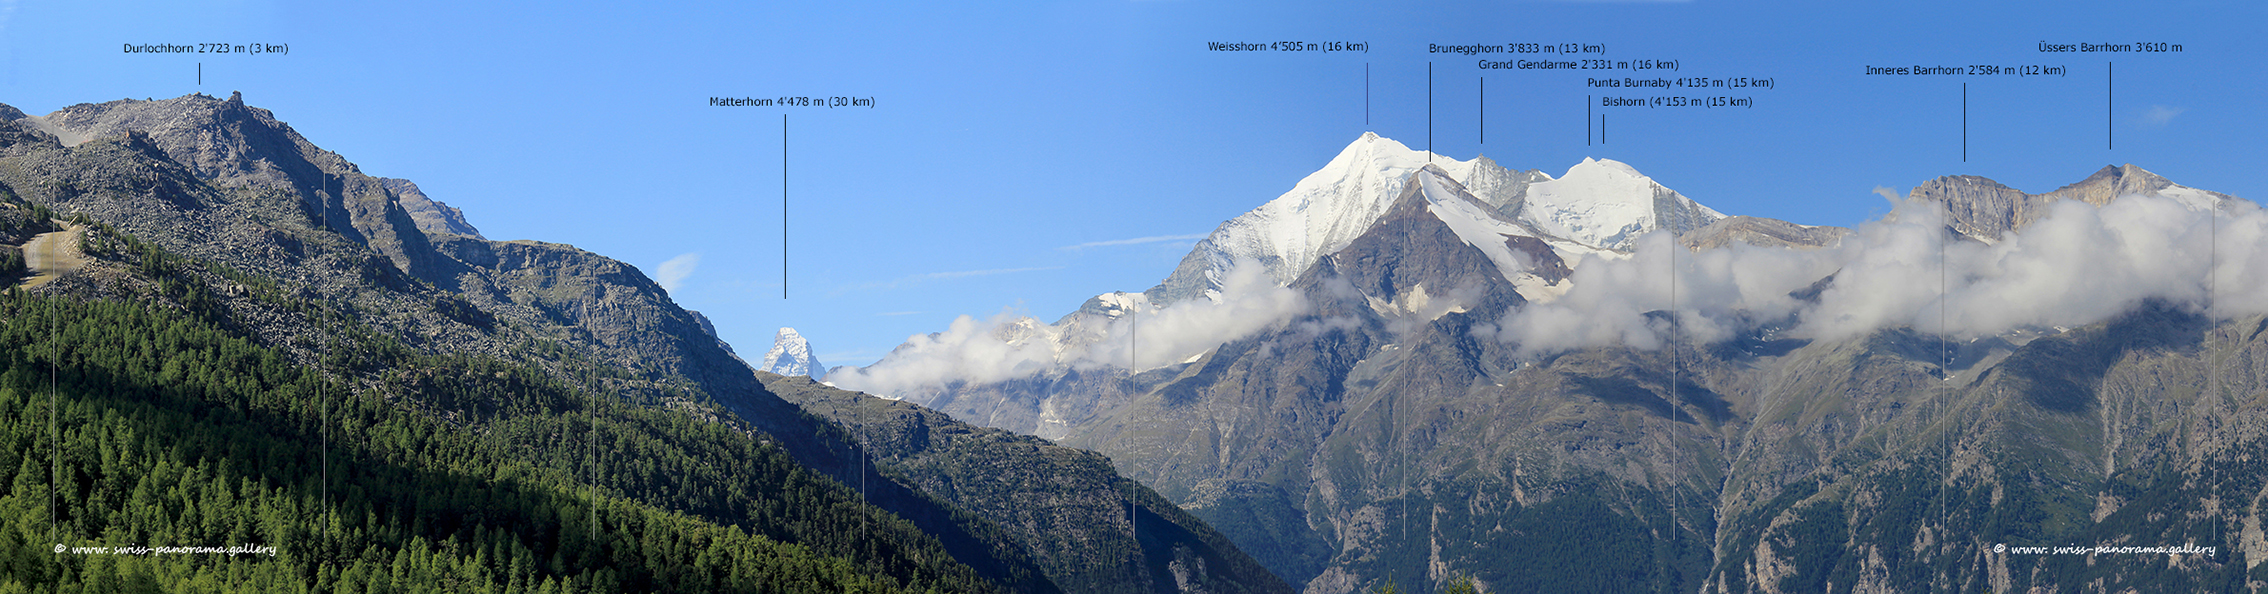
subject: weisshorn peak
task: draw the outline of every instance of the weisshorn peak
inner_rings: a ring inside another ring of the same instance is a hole
[[[816,379],[822,379],[825,374],[825,369],[812,353],[809,345],[805,338],[792,328],[783,327],[777,332],[774,343],[764,356],[758,368],[759,370],[786,376],[806,376]]]

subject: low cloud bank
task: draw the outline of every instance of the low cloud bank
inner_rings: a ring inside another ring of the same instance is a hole
[[[1275,284],[1263,265],[1245,260],[1232,266],[1224,280],[1219,300],[1192,300],[1155,310],[1141,305],[1136,315],[1112,319],[1101,339],[1081,351],[1078,362],[1084,367],[1113,366],[1147,369],[1184,361],[1226,342],[1246,336],[1309,310],[1309,303],[1299,292]]]
[[[1529,303],[1476,332],[1515,344],[1524,357],[1616,343],[1651,350],[1673,339],[1697,344],[1725,340],[1764,325],[1795,321],[1781,335],[1836,341],[1899,325],[1964,340],[2026,328],[2074,327],[2099,322],[2154,299],[2223,319],[2268,313],[2268,214],[2251,202],[2235,201],[2216,214],[2159,196],[2126,196],[2099,208],[2070,200],[2054,204],[2045,218],[1992,244],[1950,239],[1938,203],[1898,199],[1888,217],[1859,226],[1835,247],[1805,250],[1737,245],[1698,253],[1677,247],[1665,232],[1642,236],[1630,258],[1585,257],[1575,265],[1568,292],[1547,303]],[[1145,369],[1176,363],[1312,310],[1303,294],[1274,284],[1260,264],[1240,261],[1228,271],[1218,298],[1150,308],[1093,327],[1049,326],[1009,308],[984,320],[961,315],[943,332],[916,336],[872,366],[834,372],[828,381],[844,388],[895,396],[959,382],[988,383],[1022,378],[1052,369],[1138,366]],[[1477,298],[1458,288],[1393,314],[1425,320]],[[1791,296],[1832,275],[1833,281],[1809,300]],[[1327,295],[1360,299],[1349,287],[1325,286]]]
[[[1062,367],[1091,368],[1134,364],[1146,369],[1183,361],[1225,342],[1246,336],[1309,310],[1309,303],[1296,291],[1275,285],[1263,267],[1255,262],[1238,262],[1229,270],[1217,300],[1193,300],[1158,309],[1139,303],[1135,314],[1108,321],[1096,332],[1047,325],[1009,308],[982,321],[967,315],[956,318],[944,332],[913,336],[883,359],[863,369],[845,369],[831,373],[827,381],[839,387],[892,397],[959,382],[988,383],[1015,379]]]
[[[939,386],[956,381],[995,382],[1033,374],[1055,365],[1056,353],[1051,340],[1029,340],[1027,336],[1040,326],[1011,309],[1004,310],[982,321],[967,315],[959,316],[942,332],[913,336],[878,362],[865,368],[846,368],[830,372],[827,382],[838,387],[887,396],[894,396],[925,387]]]
[[[1507,314],[1491,332],[1531,356],[1567,349],[1614,344],[1656,349],[1672,337],[1693,342],[1711,342],[1796,315],[1790,335],[1833,340],[1900,325],[1965,340],[2026,327],[2071,327],[2102,321],[2153,298],[2223,319],[2268,313],[2268,218],[2257,205],[2239,200],[2216,214],[2158,196],[2125,196],[2099,208],[2075,201],[2057,202],[2046,217],[1992,245],[1948,239],[1938,203],[1899,199],[1889,217],[1862,225],[1834,248],[1799,250],[1740,245],[1697,253],[1675,248],[1663,232],[1641,238],[1636,255],[1625,259],[1587,257],[1575,267],[1572,290],[1548,304],[1533,304]],[[1789,296],[1832,274],[1835,279],[1814,303]],[[1681,338],[1658,313],[1671,311],[1682,323]]]

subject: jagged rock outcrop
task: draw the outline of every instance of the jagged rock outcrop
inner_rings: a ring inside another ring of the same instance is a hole
[[[467,222],[459,209],[428,197],[415,183],[405,179],[391,178],[377,178],[381,185],[389,191],[394,193],[402,208],[409,213],[419,229],[429,234],[445,233],[485,239],[476,228]]]
[[[136,132],[170,160],[185,167],[194,177],[258,205],[272,216],[329,230],[384,254],[395,268],[414,277],[436,282],[451,274],[436,258],[430,243],[406,210],[379,182],[342,157],[313,145],[267,110],[245,105],[239,93],[223,101],[200,93],[158,101],[125,100],[69,106],[38,118],[43,128],[83,139],[115,138]],[[89,213],[116,217],[118,213]]]
[[[2043,194],[2029,194],[1982,177],[1965,175],[1939,177],[1914,188],[1910,193],[1911,198],[1943,203],[1948,226],[1967,237],[1987,241],[1997,241],[2010,231],[2024,227],[2046,215],[2050,205],[2059,200],[2070,199],[2101,206],[2120,196],[2159,194],[2195,205],[2217,205],[2230,199],[2228,195],[2181,186],[2129,163],[2123,166],[2106,166],[2083,180]]]

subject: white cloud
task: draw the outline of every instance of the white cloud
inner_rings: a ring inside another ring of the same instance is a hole
[[[935,387],[958,381],[993,382],[1029,375],[1052,367],[1056,360],[1051,340],[1035,340],[1025,331],[1034,326],[1031,319],[1008,307],[988,318],[982,321],[967,315],[958,316],[944,331],[909,337],[904,343],[870,367],[845,369],[830,374],[828,381],[842,388],[895,397],[926,387]]]
[[[682,285],[683,281],[693,273],[700,260],[700,253],[685,253],[670,259],[660,264],[656,269],[655,280],[664,290],[673,293]]]
[[[2162,127],[2168,124],[2177,116],[2185,112],[2186,108],[2163,106],[2165,105],[2152,105],[2143,115],[2143,121],[2153,127]]]
[[[1752,319],[1783,317],[1799,305],[1788,293],[1834,271],[1834,263],[1799,250],[1758,247],[1742,243],[1698,253],[1675,246],[1665,232],[1641,236],[1634,257],[1618,259],[1587,255],[1575,265],[1570,291],[1549,303],[1531,304],[1509,313],[1500,323],[1499,338],[1519,344],[1520,352],[1531,355],[1571,348],[1620,343],[1642,348],[1655,348],[1674,333],[1669,325],[1646,312],[1671,310],[1673,303],[1684,326],[1682,339],[1704,342],[1722,340]]]
[[[1206,238],[1206,234],[1194,234],[1192,235],[1180,235],[1156,236],[1091,242],[1057,248],[1064,250],[1077,250],[1094,247],[1102,247],[1178,241],[1189,241]]]
[[[2213,315],[2221,319],[2268,313],[2268,215],[2253,203],[2237,201],[2218,215],[2163,196],[2125,196],[2099,208],[2076,202],[2056,203],[2042,219],[1992,244],[1948,239],[1939,203],[1900,199],[1886,217],[1859,226],[1833,247],[1801,250],[1740,245],[1698,252],[1675,246],[1666,233],[1644,235],[1628,258],[1586,256],[1575,265],[1569,292],[1548,303],[1529,303],[1477,332],[1513,343],[1524,356],[1613,343],[1655,349],[1672,339],[1698,343],[1726,340],[1763,324],[1794,320],[1786,335],[1835,341],[1901,325],[1966,340],[2022,328],[2071,327],[2102,321],[2152,299],[2203,312],[2209,284],[2216,287]],[[1259,265],[1242,261],[1231,269],[1218,300],[1194,300],[1117,319],[1078,337],[1007,308],[986,320],[962,315],[943,332],[917,336],[872,366],[829,376],[839,386],[893,396],[957,382],[986,383],[1026,377],[1049,369],[1170,365],[1312,310],[1304,295],[1273,283]],[[1406,314],[1423,318],[1479,297],[1454,288]],[[1832,274],[1835,280],[1815,300],[1800,300],[1790,295]],[[1326,285],[1324,294],[1346,299],[1352,288]],[[1661,313],[1671,311],[1681,324],[1671,325]]]
[[[2268,312],[2268,218],[2257,205],[2240,201],[2215,219],[2210,212],[2159,196],[2123,196],[2100,208],[2071,200],[2054,204],[2045,217],[1993,244],[1948,240],[1937,202],[1902,201],[1887,218],[1862,225],[1833,248],[1801,250],[1740,245],[1697,253],[1671,248],[1664,233],[1644,237],[1637,254],[1623,261],[1590,257],[1576,266],[1570,293],[1550,303],[1529,305],[1504,316],[1495,335],[1530,355],[1571,348],[1616,344],[1655,349],[1670,337],[1670,325],[1649,313],[1675,309],[1687,341],[1708,342],[1796,314],[1792,335],[1832,340],[1857,336],[1886,327],[1907,326],[1964,340],[2022,328],[2073,327],[2102,321],[2152,299],[2203,312],[2211,283],[2219,319]],[[1815,303],[1798,301],[1787,295],[1833,273],[1834,281]],[[1676,278],[1674,303],[1669,283]]]
[[[1101,340],[1087,347],[1078,357],[1079,362],[1091,366],[1138,366],[1141,370],[1180,362],[1234,339],[1244,337],[1310,309],[1305,297],[1293,289],[1276,285],[1262,264],[1247,261],[1234,264],[1227,274],[1218,301],[1193,299],[1155,310],[1140,306],[1136,315],[1113,320]]]
[[[1090,368],[1108,366],[1125,367],[1132,360],[1145,369],[1175,363],[1308,310],[1306,301],[1297,291],[1275,285],[1260,264],[1242,261],[1230,268],[1219,300],[1194,300],[1156,309],[1144,307],[1136,315],[1110,321],[1092,341],[1065,338],[1066,328],[1048,326],[1009,307],[983,320],[965,315],[956,318],[945,331],[909,337],[905,343],[873,365],[860,369],[847,369],[831,374],[827,380],[839,387],[892,397],[960,382],[987,383],[1019,378],[1067,366]]]

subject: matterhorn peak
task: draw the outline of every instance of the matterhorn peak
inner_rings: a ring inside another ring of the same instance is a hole
[[[773,346],[767,352],[757,369],[786,376],[800,375],[820,379],[826,374],[825,369],[812,353],[807,341],[793,328],[783,327],[777,332]]]

